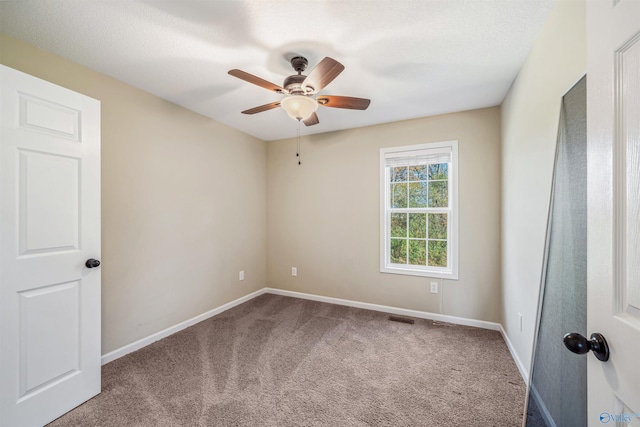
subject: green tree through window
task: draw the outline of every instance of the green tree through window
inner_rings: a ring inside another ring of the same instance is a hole
[[[447,212],[437,212],[436,208],[449,208],[448,163],[439,163],[413,166],[402,166],[390,168],[390,186],[392,190],[389,193],[391,197],[389,210],[391,227],[390,237],[391,241],[390,262],[394,264],[405,264],[421,266],[447,267]]]

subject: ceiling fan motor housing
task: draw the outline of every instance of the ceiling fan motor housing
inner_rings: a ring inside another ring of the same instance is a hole
[[[308,95],[313,93],[314,89],[312,86],[308,85],[303,88],[302,84],[305,80],[307,76],[299,74],[300,75],[292,75],[288,77],[284,80],[283,86],[289,94],[304,95]]]
[[[290,62],[292,67],[298,74],[287,77],[284,82],[283,87],[287,90],[289,94],[296,95],[310,95],[314,93],[314,88],[309,85],[307,85],[303,88],[302,84],[307,77],[301,73],[308,67],[308,61],[305,57],[299,56],[291,58]]]

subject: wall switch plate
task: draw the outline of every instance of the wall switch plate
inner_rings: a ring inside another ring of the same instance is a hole
[[[438,283],[436,282],[431,282],[430,287],[430,292],[436,294],[438,293]]]
[[[242,281],[244,280],[244,271],[240,271],[239,274],[239,280]]]
[[[518,313],[519,321],[519,329],[521,333],[523,329],[523,317],[521,313]]]
[[[291,275],[293,276],[297,276],[297,269],[296,267],[292,267],[291,271]]]

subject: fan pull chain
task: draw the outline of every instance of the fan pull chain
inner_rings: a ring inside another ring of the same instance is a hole
[[[301,165],[301,161],[300,144],[300,120],[298,120],[297,131],[297,144],[296,155],[298,158],[298,165]]]

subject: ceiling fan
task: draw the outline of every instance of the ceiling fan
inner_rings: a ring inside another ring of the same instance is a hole
[[[326,107],[362,110],[366,110],[370,103],[369,99],[341,96],[324,95],[314,98],[314,96],[338,76],[345,68],[342,64],[327,56],[306,76],[302,74],[308,64],[307,59],[301,56],[296,56],[290,60],[292,68],[298,73],[285,78],[282,87],[267,81],[249,73],[236,69],[229,70],[228,74],[279,94],[288,95],[281,100],[242,111],[243,114],[254,114],[273,109],[281,106],[291,118],[303,122],[307,127],[320,123],[316,111],[319,105]]]

